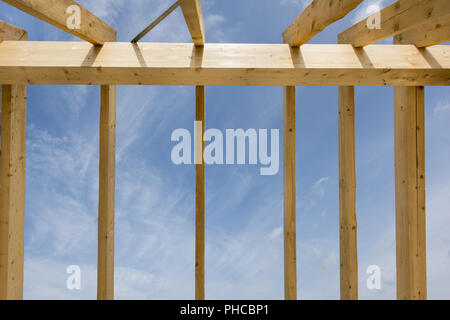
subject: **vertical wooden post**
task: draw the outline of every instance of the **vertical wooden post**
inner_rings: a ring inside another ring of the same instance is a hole
[[[0,176],[0,300],[19,300],[23,298],[23,274],[24,252],[24,227],[25,205],[25,168],[26,134],[26,107],[27,87],[23,85],[3,85],[1,104],[2,111],[1,140],[2,149]]]
[[[297,300],[297,275],[296,252],[296,169],[295,120],[295,86],[284,87],[284,179],[284,268],[285,290],[285,300]]]
[[[195,250],[195,296],[196,300],[205,300],[205,171],[203,158],[204,144],[203,136],[205,129],[205,86],[196,86],[196,121],[201,123],[201,128],[197,128],[195,133],[196,164],[196,207]]]
[[[339,93],[339,172],[340,178],[339,182],[340,208],[339,222],[340,226],[340,295],[342,300],[358,300],[358,272],[357,249],[357,229],[356,206],[356,179],[355,156],[355,111],[354,90],[353,86],[338,87]]]
[[[424,87],[395,87],[395,158],[396,180],[396,234],[397,256],[397,298],[403,300],[421,300],[427,298],[426,270],[426,241],[425,190],[425,172],[424,91]]]
[[[97,286],[97,294],[98,300],[110,300],[114,299],[114,223],[115,201],[115,174],[116,130],[116,86],[102,85],[101,91],[100,130],[99,178],[99,206],[98,229],[98,263]]]
[[[1,163],[1,141],[2,127],[1,123],[2,121],[2,90],[3,86],[1,84],[0,86],[0,165]],[[1,173],[1,165],[0,167],[0,175]],[[1,189],[1,184],[0,187]]]

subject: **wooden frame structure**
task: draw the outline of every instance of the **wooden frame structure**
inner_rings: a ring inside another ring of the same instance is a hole
[[[196,133],[196,178],[195,299],[205,299],[205,171],[201,157],[204,146],[201,138],[205,129],[205,85],[247,85],[284,86],[284,255],[285,299],[297,300],[295,126],[295,86],[304,85],[339,86],[338,114],[339,118],[340,268],[341,299],[358,299],[358,289],[355,142],[355,85],[395,85],[396,234],[397,250],[397,299],[426,299],[425,192],[424,85],[450,85],[450,46],[440,44],[450,40],[450,2],[446,0],[400,0],[383,9],[380,29],[368,29],[365,19],[340,34],[336,45],[317,45],[305,44],[315,35],[356,8],[363,0],[314,0],[283,33],[284,44],[205,44],[205,33],[200,0],[178,0],[194,43],[116,43],[116,31],[73,0],[52,1],[53,6],[48,6],[47,0],[2,0],[13,6],[89,42],[26,42],[26,31],[0,21],[0,71],[1,97],[0,246],[0,299],[22,299],[25,172],[26,84],[78,84],[99,85],[101,89],[98,245],[98,300],[114,299],[114,237],[116,85],[196,85],[196,120],[203,123]],[[79,6],[83,23],[75,30],[65,26],[67,6]],[[378,41],[393,36],[396,40],[394,45],[372,45]]]

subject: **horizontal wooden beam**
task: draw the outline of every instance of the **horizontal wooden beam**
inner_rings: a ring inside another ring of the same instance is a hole
[[[428,22],[416,28],[396,36],[396,43],[410,44],[414,44],[418,47],[425,47],[439,44],[444,43],[450,41],[450,14],[434,21]]]
[[[313,0],[283,33],[284,42],[292,46],[299,46],[309,41],[313,37],[331,24],[345,16],[362,2],[362,0],[343,0],[339,1],[331,0]]]
[[[204,47],[198,48],[191,44],[155,43],[106,43],[103,47],[95,46],[82,42],[39,42],[5,41],[0,43],[0,83],[25,84],[86,84],[149,85],[254,85],[281,86],[308,85],[398,85],[402,86],[417,85],[450,85],[450,46],[445,45],[419,49],[412,45],[375,45],[357,49],[345,44],[331,45],[314,45],[310,44],[297,48],[292,48],[285,44],[208,44]]]
[[[188,27],[193,41],[196,46],[203,46],[205,43],[205,36],[203,16],[202,11],[201,4],[201,0],[179,0],[179,3],[186,21]]]
[[[10,40],[14,41],[19,40],[27,40],[27,31],[25,30],[9,24],[3,21],[0,21],[0,41]]]
[[[378,28],[368,28],[366,18],[340,34],[339,35],[339,43],[347,43],[352,44],[356,47],[362,47],[399,34],[415,28],[426,22],[434,21],[439,18],[450,14],[450,0],[400,0],[381,10],[380,24]]]
[[[73,35],[94,44],[103,44],[103,43],[116,40],[116,31],[100,19],[76,2],[72,0],[61,0],[57,1],[41,0],[1,0],[31,15],[48,23]],[[78,6],[80,9],[80,26],[73,29],[68,27],[68,20],[72,14],[66,10],[73,6]]]

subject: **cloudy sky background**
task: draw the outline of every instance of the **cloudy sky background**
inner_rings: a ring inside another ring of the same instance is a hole
[[[117,126],[116,265],[115,293],[117,299],[194,299],[194,166],[176,166],[170,161],[172,131],[178,128],[193,130],[195,100],[193,87],[118,87]],[[29,86],[28,101],[25,266],[24,294],[26,299],[96,299],[99,87],[93,86]],[[206,293],[208,299],[283,299],[282,170],[276,176],[259,176],[259,166],[213,166],[206,168]],[[299,297],[303,299],[339,299],[338,162],[337,87],[297,87],[297,220]],[[356,129],[358,241],[360,294],[361,299],[396,299],[395,246],[393,87],[358,87],[356,91]],[[450,147],[450,91],[448,87],[428,87],[426,91],[427,249],[429,299],[450,299]],[[202,0],[207,42],[262,43],[282,43],[281,33],[310,1],[302,0]],[[282,129],[282,87],[208,87],[206,91],[206,127],[219,129],[252,128]],[[117,29],[119,41],[129,41],[171,4],[171,0],[83,0],[79,2]],[[28,30],[30,40],[79,40],[0,2],[0,19]],[[144,41],[191,42],[181,11],[178,9],[146,37]],[[365,1],[359,8],[313,39],[312,43],[336,43],[338,33],[366,16],[366,9],[373,4],[387,6],[393,0]],[[78,292],[66,289],[66,267],[79,264],[82,272],[82,288]],[[376,264],[382,268],[382,289],[371,291],[366,288],[366,268]]]

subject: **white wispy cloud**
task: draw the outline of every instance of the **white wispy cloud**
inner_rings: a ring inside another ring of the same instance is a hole
[[[353,15],[352,19],[352,23],[354,24],[366,18],[385,7],[389,0],[366,0],[361,3]]]
[[[441,113],[448,112],[450,111],[450,100],[440,100],[437,105],[433,110],[433,117],[439,116]]]
[[[283,228],[282,227],[278,227],[278,228],[273,229],[270,233],[266,235],[266,239],[271,240],[272,240],[279,238],[282,234],[283,232]]]
[[[313,184],[312,189],[315,193],[316,191],[322,198],[325,194],[325,192],[324,185],[329,181],[329,177],[322,177]]]

